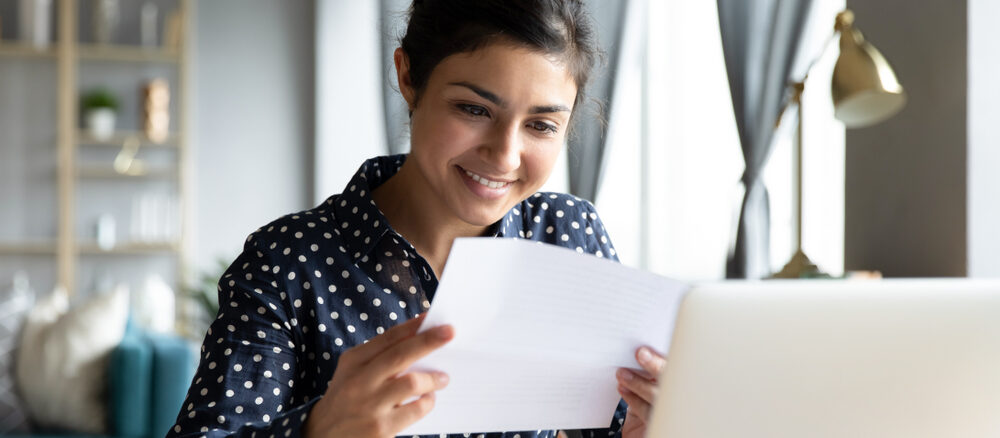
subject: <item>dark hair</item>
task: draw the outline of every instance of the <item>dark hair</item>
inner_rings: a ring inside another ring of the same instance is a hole
[[[501,41],[514,43],[547,55],[554,55],[567,66],[577,85],[577,93],[574,103],[574,114],[585,95],[584,90],[594,65],[600,54],[591,20],[582,0],[414,0],[410,8],[407,28],[400,44],[409,61],[409,75],[418,101],[432,71],[446,57],[454,54],[473,51],[489,44]]]

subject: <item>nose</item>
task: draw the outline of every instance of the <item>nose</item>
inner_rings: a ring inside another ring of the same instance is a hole
[[[512,173],[520,167],[521,155],[523,147],[518,130],[518,125],[511,126],[504,124],[499,124],[492,129],[490,137],[486,143],[480,147],[480,156],[483,161],[494,166],[496,171],[501,174],[507,174]]]

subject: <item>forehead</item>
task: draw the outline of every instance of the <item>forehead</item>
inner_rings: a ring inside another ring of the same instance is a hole
[[[559,104],[571,108],[576,96],[577,88],[575,81],[567,65],[558,58],[525,48],[509,44],[495,43],[483,47],[474,51],[455,54],[444,58],[434,69],[428,81],[428,90],[432,87],[444,87],[451,83],[460,82],[473,83],[484,88],[517,106],[548,105]]]

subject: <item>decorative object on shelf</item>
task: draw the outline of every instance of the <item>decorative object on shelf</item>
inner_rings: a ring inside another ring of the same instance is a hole
[[[159,275],[153,274],[146,278],[143,288],[133,293],[131,301],[131,314],[136,323],[150,331],[160,333],[173,333],[175,328],[175,292]]]
[[[158,244],[167,243],[174,244],[180,234],[179,219],[180,211],[176,197],[162,194],[144,194],[133,198],[131,220],[130,237],[133,242]]]
[[[158,9],[155,3],[146,0],[141,9],[140,18],[140,27],[141,45],[148,48],[152,48],[157,46],[157,35]]]
[[[93,23],[94,41],[99,44],[109,44],[113,41],[120,19],[119,0],[93,0],[94,10],[92,11]]]
[[[842,121],[847,129],[864,127],[884,121],[899,112],[906,103],[906,95],[891,66],[879,51],[864,39],[860,31],[853,27],[855,15],[849,9],[837,14],[834,31],[820,53],[806,71],[806,76],[839,33],[840,39],[840,53],[834,68],[831,85],[831,93],[837,119]],[[801,99],[805,84],[805,78],[799,82],[792,84],[793,94],[786,109],[794,104],[798,110],[798,125],[794,151],[796,158],[795,177],[796,217],[796,251],[792,258],[773,278],[813,278],[827,276],[807,257],[802,248],[802,131],[803,115]]]
[[[140,140],[135,135],[125,137],[123,143],[123,147],[116,156],[113,165],[115,172],[121,175],[136,176],[141,176],[146,174],[146,167],[144,162],[136,157],[141,144]]]
[[[144,97],[144,104],[143,125],[146,136],[154,143],[162,143],[166,141],[169,135],[169,103],[170,99],[169,86],[168,82],[164,79],[153,79],[146,84],[143,91]]]
[[[99,88],[91,91],[83,96],[81,104],[84,117],[89,134],[95,139],[101,141],[105,141],[111,138],[114,133],[115,121],[116,112],[118,108],[118,102],[114,95],[109,91],[103,88]]]
[[[96,231],[96,240],[99,248],[106,251],[114,248],[116,241],[116,223],[114,217],[110,214],[105,213],[99,216],[97,220]]]
[[[50,46],[51,24],[52,0],[21,0],[19,5],[20,21],[20,38],[37,49],[43,49]]]

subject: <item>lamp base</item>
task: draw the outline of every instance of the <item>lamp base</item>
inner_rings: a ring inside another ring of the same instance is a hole
[[[811,261],[801,249],[798,249],[792,258],[783,268],[780,272],[776,273],[770,278],[781,279],[821,278],[830,278],[830,275],[823,272]]]

